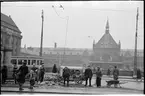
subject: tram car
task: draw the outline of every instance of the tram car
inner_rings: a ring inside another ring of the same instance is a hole
[[[32,69],[32,67],[35,63],[36,67],[39,67],[41,63],[42,64],[44,60],[42,57],[36,56],[13,56],[12,55],[11,60],[10,62],[12,66],[11,69],[8,69],[8,78],[13,78],[12,73],[13,75],[13,68],[14,64],[16,64],[18,68],[23,64],[24,61],[30,70],[31,67]],[[9,67],[8,66],[8,68],[9,68]]]

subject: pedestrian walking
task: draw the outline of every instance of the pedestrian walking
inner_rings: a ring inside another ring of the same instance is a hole
[[[31,68],[29,75],[29,77],[30,87],[28,88],[32,89],[33,89],[33,88],[35,84],[35,78],[36,74]]]
[[[117,66],[115,66],[113,72],[113,77],[115,81],[118,80],[119,73],[119,69],[118,71]],[[114,84],[114,87],[117,87],[117,84]]]
[[[111,73],[111,71],[109,67],[107,71],[107,76],[110,77]]]
[[[88,80],[89,78],[89,85],[91,88],[91,81],[93,74],[91,69],[89,65],[87,69],[85,69],[85,74],[84,72],[86,82],[85,86],[87,86]]]
[[[115,66],[113,72],[113,76],[114,80],[118,80],[119,73],[119,69],[118,71],[117,66]]]
[[[140,78],[141,81],[141,76],[142,78],[141,73],[140,69],[137,69],[137,82]]]
[[[42,64],[39,69],[39,79],[40,83],[43,82],[45,71],[44,65]]]
[[[100,67],[97,67],[96,76],[96,83],[97,87],[101,87],[101,84],[102,72],[100,69]]]
[[[69,86],[69,81],[70,73],[70,69],[67,67],[66,66],[63,70],[63,74],[64,84],[65,87],[65,83],[67,80],[67,86]]]
[[[2,84],[5,84],[7,79],[7,72],[8,70],[6,65],[5,64],[2,68]]]
[[[39,74],[38,76],[39,72],[38,68],[37,68],[35,63],[34,63],[32,68],[30,69],[32,70],[38,75],[36,76],[35,77],[35,81],[39,82],[38,81],[38,78]]]
[[[18,69],[18,67],[15,63],[13,69],[13,77],[15,85],[17,82],[16,78],[16,74]]]
[[[22,88],[22,87],[25,82],[25,78],[28,73],[28,66],[27,68],[26,63],[23,62],[23,63],[22,67],[21,65],[17,72],[17,80],[19,84],[19,89],[20,91],[25,89]]]

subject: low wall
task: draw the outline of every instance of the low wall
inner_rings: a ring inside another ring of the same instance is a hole
[[[129,71],[121,70],[123,71],[119,71],[119,76],[133,76],[133,71]],[[52,67],[46,67],[45,70],[47,72],[52,72]],[[107,70],[103,70],[103,75],[107,75]],[[144,77],[144,72],[142,72],[142,76]],[[94,71],[93,73],[95,74]],[[111,74],[112,76],[112,71]]]
[[[122,70],[124,71],[119,71],[119,76],[133,76],[133,71],[128,71]],[[103,71],[103,75],[107,75],[107,70],[103,70],[102,73]],[[94,71],[93,73],[95,74]],[[112,71],[111,74],[112,76]]]
[[[52,72],[52,67],[46,67],[45,70],[45,72]]]

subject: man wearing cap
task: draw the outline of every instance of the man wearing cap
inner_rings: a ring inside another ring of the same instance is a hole
[[[93,74],[91,69],[89,65],[87,69],[85,69],[85,75],[84,73],[86,82],[85,86],[87,86],[88,78],[89,80],[89,85],[91,88],[91,81]]]

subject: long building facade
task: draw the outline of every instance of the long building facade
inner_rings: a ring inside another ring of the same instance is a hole
[[[21,43],[21,41],[22,37],[21,32],[18,27],[17,27],[15,23],[10,16],[4,15],[6,14],[1,13],[1,65],[7,65],[8,67],[12,67],[11,60],[11,56],[16,56],[20,55]]]

